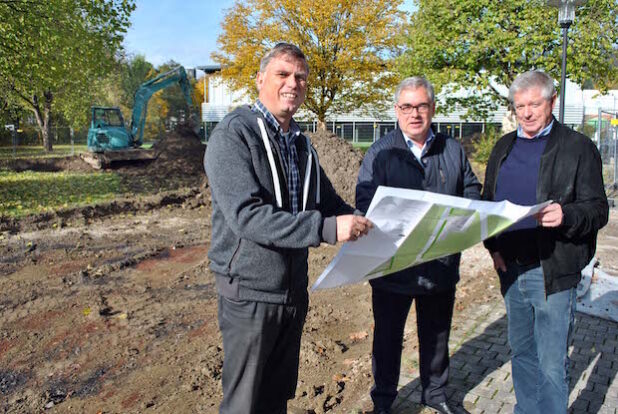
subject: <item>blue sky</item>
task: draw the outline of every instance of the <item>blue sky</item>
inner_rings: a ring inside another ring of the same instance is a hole
[[[144,55],[148,61],[156,66],[171,60],[178,62],[187,68],[191,68],[202,65],[213,64],[210,54],[217,49],[217,38],[221,31],[220,24],[227,9],[233,6],[235,0],[161,0],[156,2],[145,0],[136,0],[136,8],[131,17],[132,26],[128,29],[124,44],[128,53]],[[413,8],[412,0],[406,0],[403,9],[409,11]]]
[[[127,31],[124,44],[128,53],[145,55],[146,59],[156,66],[166,62],[172,59],[188,68],[214,63],[209,55],[216,49],[216,41],[220,31],[220,25],[226,10],[234,4],[234,0],[163,0],[155,2],[146,0],[136,0],[136,8],[131,17],[132,26]]]

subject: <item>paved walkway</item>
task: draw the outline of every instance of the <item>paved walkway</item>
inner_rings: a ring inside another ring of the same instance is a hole
[[[512,413],[515,401],[511,378],[510,351],[507,343],[506,316],[502,299],[476,307],[474,314],[455,312],[453,325],[458,328],[451,331],[451,370],[449,391],[451,400],[459,402],[471,412],[479,414]],[[618,414],[618,328],[618,323],[583,314],[576,313],[572,344],[570,348],[571,368],[571,388],[569,413],[581,413]],[[417,351],[405,349],[403,358],[399,394],[393,406],[393,414],[431,413],[419,405],[421,395],[418,371]]]

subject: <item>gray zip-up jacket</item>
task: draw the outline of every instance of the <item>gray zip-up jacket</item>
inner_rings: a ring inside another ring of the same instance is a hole
[[[229,114],[216,126],[207,145],[204,162],[212,197],[212,233],[209,253],[210,267],[215,274],[219,294],[232,299],[288,304],[306,296],[308,280],[308,247],[317,246],[323,241],[334,244],[336,240],[336,215],[353,213],[354,209],[344,202],[336,193],[318,162],[317,154],[306,137],[301,134],[295,141],[299,158],[301,211],[295,216],[290,213],[287,181],[276,135],[260,113],[254,112],[248,107],[240,107]]]

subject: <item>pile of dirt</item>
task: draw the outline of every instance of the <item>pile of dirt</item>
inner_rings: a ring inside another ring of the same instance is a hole
[[[159,152],[158,158],[147,166],[142,173],[151,177],[160,176],[187,176],[206,180],[203,167],[203,159],[205,147],[200,141],[198,136],[191,130],[183,130],[169,133],[154,146]],[[356,181],[363,155],[361,151],[355,148],[347,141],[327,131],[319,131],[308,135],[319,156],[320,163],[335,188],[346,201],[353,203]],[[128,174],[131,169],[127,169]]]
[[[60,208],[55,210],[36,214],[31,214],[24,217],[16,218],[8,216],[0,215],[0,233],[5,232],[16,234],[20,232],[31,231],[53,228],[62,228],[82,224],[86,225],[93,219],[100,219],[110,216],[141,212],[148,212],[166,207],[179,206],[183,208],[195,209],[204,206],[209,206],[210,201],[204,186],[179,188],[172,191],[162,191],[152,195],[136,197],[132,196],[121,197],[108,201],[85,206]]]
[[[152,146],[158,153],[158,158],[144,165],[129,164],[113,169],[124,178],[124,184],[134,192],[140,192],[140,187],[153,188],[165,191],[189,187],[205,187],[206,179],[202,162],[205,149],[198,136],[190,129],[169,132]]]
[[[83,172],[88,172],[92,170],[91,166],[76,155],[71,156],[50,158],[19,158],[7,160],[0,160],[0,169],[18,172],[28,171],[43,172],[58,172],[62,171]]]
[[[147,166],[147,172],[155,174],[174,175],[187,175],[196,177],[205,178],[203,166],[203,158],[205,149],[205,145],[201,143],[199,136],[189,129],[185,129],[168,133],[165,137],[157,142],[154,146],[159,152],[157,159]]]
[[[355,202],[355,190],[358,174],[363,157],[362,151],[353,147],[349,142],[328,131],[319,131],[307,134],[318,153],[320,164],[331,181],[334,187],[340,196],[352,206]]]

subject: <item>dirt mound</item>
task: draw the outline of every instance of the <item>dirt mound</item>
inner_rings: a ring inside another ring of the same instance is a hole
[[[136,194],[145,192],[154,193],[161,191],[171,191],[183,188],[191,188],[196,187],[207,188],[207,181],[203,166],[203,157],[205,149],[205,145],[201,143],[198,136],[190,130],[172,131],[153,145],[158,152],[158,157],[154,160],[145,164],[130,163],[113,169],[122,176],[123,184],[132,192]]]
[[[314,133],[309,133],[308,136],[318,153],[320,164],[328,176],[339,195],[351,205],[355,205],[355,188],[359,170],[363,157],[363,153],[359,149],[355,149],[349,142],[327,131],[319,131]]]
[[[17,172],[29,171],[42,172],[57,172],[61,171],[84,172],[88,172],[93,169],[77,155],[72,156],[49,158],[20,158],[9,160],[0,160],[0,169],[4,169]]]
[[[153,149],[158,150],[158,157],[153,161],[146,164],[144,168],[135,168],[131,165],[125,165],[115,171],[123,174],[132,175],[137,174],[147,176],[154,178],[163,178],[171,176],[179,176],[183,175],[197,177],[205,177],[203,170],[202,162],[205,146],[200,142],[199,137],[190,130],[185,130],[181,131],[173,131],[168,133],[153,145]]]
[[[157,142],[154,147],[159,151],[159,155],[155,161],[148,166],[147,170],[161,174],[184,174],[193,176],[197,175],[205,178],[205,174],[203,168],[203,158],[205,149],[205,145],[201,143],[199,138],[192,130],[181,130],[168,133],[165,137]]]
[[[136,197],[132,196],[122,197],[109,201],[84,206],[61,208],[54,211],[34,214],[19,218],[0,215],[0,232],[7,232],[14,234],[21,232],[53,228],[60,228],[70,225],[88,224],[91,219],[138,212],[146,212],[163,208],[163,207],[179,205],[183,208],[194,209],[203,206],[209,206],[210,202],[206,187],[200,187],[180,188],[176,190],[164,191],[152,195]]]

